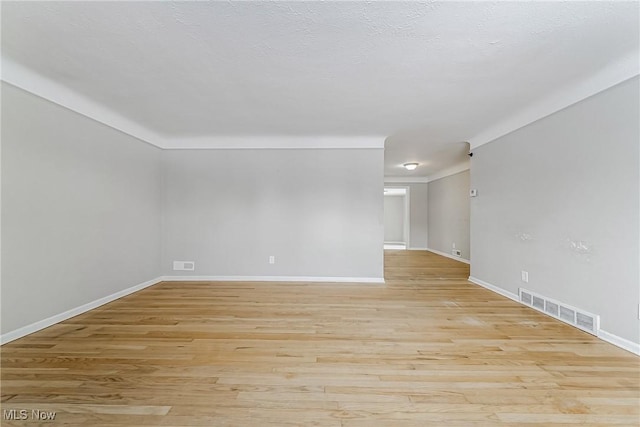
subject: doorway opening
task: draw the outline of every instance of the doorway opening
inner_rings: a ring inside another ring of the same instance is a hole
[[[384,249],[391,249],[404,250],[409,247],[409,187],[384,187]]]

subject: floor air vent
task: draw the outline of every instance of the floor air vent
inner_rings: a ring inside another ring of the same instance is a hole
[[[520,288],[519,296],[520,302],[535,309],[580,329],[597,336],[599,328],[599,316],[590,313],[540,295],[534,293],[525,289]]]

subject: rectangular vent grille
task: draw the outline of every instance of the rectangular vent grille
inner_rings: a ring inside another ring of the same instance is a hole
[[[519,296],[520,302],[535,309],[551,316],[571,325],[597,336],[599,328],[599,316],[590,313],[571,306],[534,293],[525,289],[520,288]]]
[[[557,317],[559,316],[559,305],[550,301],[547,300],[545,303],[545,312],[552,315],[552,316]]]
[[[593,330],[594,326],[594,319],[592,316],[583,314],[583,313],[578,312],[577,314],[576,312],[576,322],[580,327],[585,328],[589,330]]]
[[[545,302],[543,298],[537,296],[533,296],[533,301],[532,306],[540,310],[544,310]]]
[[[194,271],[195,269],[195,262],[191,261],[173,261],[173,270],[176,271]]]
[[[562,306],[560,306],[560,314],[559,316],[561,319],[570,323],[575,323],[575,311],[566,307]]]

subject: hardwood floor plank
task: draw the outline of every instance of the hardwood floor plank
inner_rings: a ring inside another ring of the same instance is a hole
[[[385,251],[385,285],[361,284],[214,282],[164,282],[1,347],[2,409],[56,411],[56,420],[40,425],[99,426],[322,426],[331,427],[384,426],[459,426],[640,425],[640,358],[468,282],[469,266],[425,251]],[[2,425],[25,425],[24,421],[3,419]]]

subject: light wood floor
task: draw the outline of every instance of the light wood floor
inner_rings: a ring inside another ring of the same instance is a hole
[[[427,252],[387,251],[386,256],[386,285],[254,283],[162,283],[2,347],[2,409],[57,411],[56,420],[41,425],[118,426],[384,426],[461,426],[640,425],[640,358],[468,282],[468,266]],[[3,425],[36,425],[24,422],[4,420]]]

